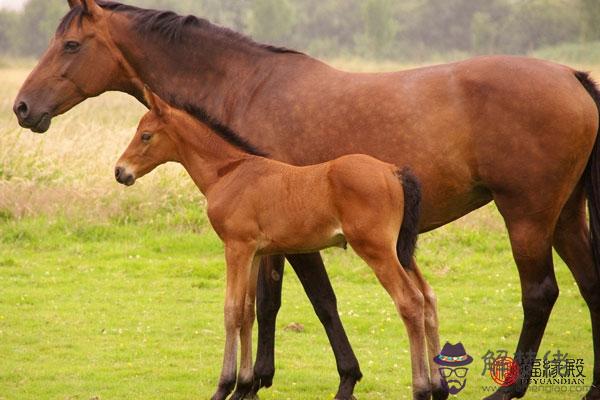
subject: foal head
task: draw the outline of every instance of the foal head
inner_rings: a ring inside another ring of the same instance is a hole
[[[145,88],[145,94],[146,100],[150,107],[150,111],[145,114],[139,124],[135,136],[117,163],[115,170],[115,176],[118,182],[128,186],[133,185],[137,179],[148,173],[161,164],[171,161],[179,161],[178,142],[174,127],[175,120],[172,116],[173,109],[166,103],[147,88]]]

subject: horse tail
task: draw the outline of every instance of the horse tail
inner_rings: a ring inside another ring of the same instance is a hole
[[[583,180],[585,187],[587,198],[589,214],[590,238],[594,263],[597,270],[600,274],[600,176],[600,126],[597,134],[594,145],[583,176]],[[596,104],[600,116],[600,90],[588,73],[582,72],[575,72],[575,76],[590,95]]]
[[[419,224],[421,201],[421,186],[418,180],[407,167],[402,170],[397,172],[398,179],[400,180],[403,188],[404,202],[403,219],[396,247],[398,258],[402,266],[406,269],[410,268],[416,247],[418,232],[419,234]]]

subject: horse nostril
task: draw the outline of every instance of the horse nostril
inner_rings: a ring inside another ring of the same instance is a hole
[[[115,167],[115,177],[117,181],[120,181],[120,178],[123,172],[123,169],[121,167],[117,167],[116,169]]]
[[[16,105],[15,112],[19,118],[23,120],[27,118],[29,114],[29,109],[27,104],[23,101],[21,101]]]

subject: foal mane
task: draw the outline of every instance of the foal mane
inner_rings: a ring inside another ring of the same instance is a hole
[[[158,33],[161,38],[174,46],[185,46],[181,39],[193,38],[195,34],[193,28],[201,28],[210,35],[218,36],[226,41],[223,46],[231,44],[241,44],[265,50],[272,53],[304,54],[295,50],[256,42],[249,37],[225,27],[216,25],[205,19],[193,15],[183,16],[171,11],[165,11],[150,9],[146,9],[107,0],[96,0],[97,5],[106,10],[130,14],[135,29],[144,36],[150,33]],[[87,13],[83,6],[74,6],[63,18],[56,32],[63,33],[77,18],[79,25]]]
[[[181,42],[181,38],[193,36],[194,32],[190,28],[195,27],[205,29],[211,34],[227,39],[226,45],[230,43],[240,43],[259,48],[275,53],[290,53],[303,54],[289,49],[256,43],[251,39],[230,29],[212,24],[207,20],[190,15],[182,16],[170,11],[162,11],[140,8],[115,2],[102,0],[96,0],[97,4],[104,9],[116,12],[122,12],[131,14],[134,28],[144,36],[152,32],[156,32],[173,46],[185,46]],[[198,106],[180,102],[174,97],[165,100],[170,104],[185,111],[199,121],[204,123],[214,132],[230,144],[249,154],[266,157],[267,153],[263,152],[243,138],[231,128],[221,122],[216,118],[212,116],[204,109]],[[87,10],[79,5],[72,8],[62,19],[57,29],[57,34],[62,34],[76,21],[81,26],[83,19],[87,14]]]
[[[232,129],[225,125],[215,118],[211,116],[202,108],[189,104],[179,105],[175,102],[171,103],[170,101],[167,103],[170,103],[186,112],[196,119],[204,123],[214,132],[228,143],[249,154],[263,157],[267,157],[268,154],[260,150],[238,134]]]

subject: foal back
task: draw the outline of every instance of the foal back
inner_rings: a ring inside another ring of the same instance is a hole
[[[232,182],[246,182],[243,196],[252,207],[238,205],[228,220],[232,221],[233,214],[239,216],[234,220],[243,219],[255,221],[258,240],[259,254],[309,252],[333,246],[346,246],[347,238],[358,239],[367,236],[375,236],[389,244],[394,249],[400,230],[404,208],[401,176],[397,167],[365,155],[347,155],[329,162],[310,166],[298,167],[266,159],[244,169],[230,178]],[[222,197],[231,198],[232,191],[243,193],[232,184],[225,183]],[[214,209],[214,199],[209,199],[209,207]],[[244,213],[241,208],[248,209]]]

